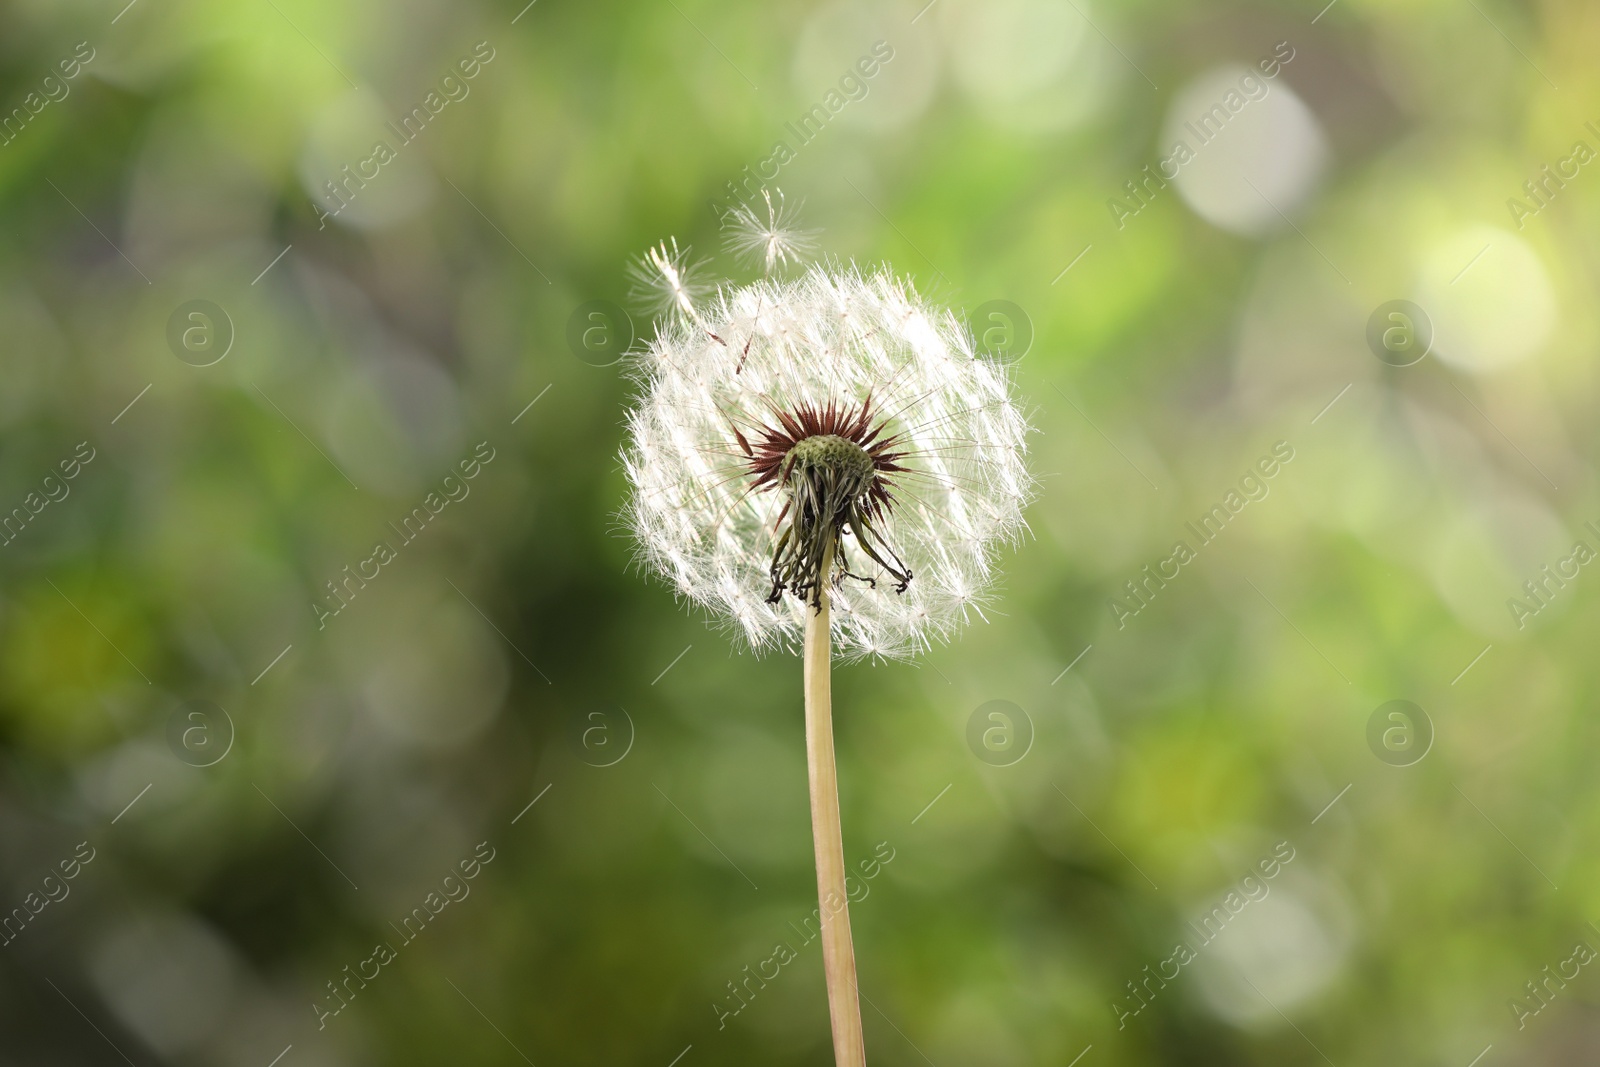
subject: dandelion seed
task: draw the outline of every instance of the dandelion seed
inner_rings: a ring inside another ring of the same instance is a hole
[[[766,208],[766,218],[762,218],[752,206],[741,203],[727,212],[723,219],[724,247],[743,261],[750,263],[764,262],[764,272],[770,275],[776,266],[798,261],[816,250],[816,231],[799,227],[799,205],[789,206],[780,190],[775,204],[771,191],[763,187],[761,191]]]
[[[648,250],[642,259],[630,268],[634,298],[654,313],[680,312],[695,320],[694,302],[710,292],[711,287],[700,280],[702,264],[689,258],[690,248],[680,250],[675,238]]]

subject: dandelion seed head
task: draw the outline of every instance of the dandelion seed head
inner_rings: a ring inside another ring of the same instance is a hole
[[[625,516],[638,542],[639,559],[667,579],[680,594],[725,620],[757,650],[798,647],[814,592],[805,582],[818,562],[797,556],[783,535],[799,536],[805,500],[831,515],[797,469],[813,462],[827,486],[844,479],[838,520],[828,543],[835,570],[828,574],[833,642],[841,658],[906,658],[947,639],[982,608],[994,579],[996,552],[1026,530],[1021,511],[1035,490],[1024,461],[1028,426],[1013,400],[1005,368],[977,357],[965,329],[953,314],[922,299],[908,283],[884,270],[864,272],[852,265],[813,265],[797,278],[721,288],[707,299],[678,299],[633,367],[641,394],[629,416],[623,466],[633,491]],[[676,247],[661,246],[658,258],[675,268]]]

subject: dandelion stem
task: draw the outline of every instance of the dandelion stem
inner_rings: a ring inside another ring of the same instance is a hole
[[[831,660],[829,584],[833,555],[831,545],[825,555],[817,604],[807,610],[803,654],[805,716],[811,812],[818,885],[823,956],[837,1067],[865,1067],[864,1042],[857,989],[856,965],[850,928],[831,710]]]

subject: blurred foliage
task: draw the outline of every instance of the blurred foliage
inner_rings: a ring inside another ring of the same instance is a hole
[[[1597,147],[1600,10],[1577,0],[1236,5],[940,0],[930,4],[501,4],[16,0],[0,12],[0,325],[0,509],[22,508],[0,555],[0,909],[23,908],[0,949],[0,1061],[9,1064],[829,1064],[820,953],[796,932],[815,907],[797,660],[751,657],[629,565],[617,452],[630,386],[622,367],[568,346],[569,319],[589,300],[628,305],[627,261],[672,234],[734,278],[712,205],[882,40],[894,53],[780,171],[830,256],[891,263],[959,310],[1010,300],[1035,334],[1014,372],[1038,427],[1033,463],[1045,486],[987,620],[919,663],[844,667],[835,678],[847,859],[893,852],[853,909],[869,1050],[879,1065],[1423,1063],[1581,1064],[1600,1041],[1592,967],[1565,979],[1575,942],[1600,947],[1600,800],[1593,773],[1597,577],[1545,578],[1600,522],[1595,465],[1599,173],[1572,158],[1576,141]],[[1176,178],[1127,191],[1215,90],[1285,42],[1295,54]],[[1434,342],[1420,363],[1390,367],[1367,347],[1368,316],[1398,298],[1426,310]],[[973,710],[1001,698],[1027,711],[1033,745],[1009,767],[982,762],[965,741]],[[1418,763],[1368,746],[1369,718],[1392,698],[1422,706],[1434,737]],[[1186,532],[1281,440],[1294,454],[1211,542]],[[483,441],[494,455],[411,541],[397,528]],[[210,300],[216,363],[168,343],[175,312]],[[335,216],[325,185],[372,157],[378,139],[395,150]],[[341,607],[328,591],[382,542],[396,554]],[[1181,538],[1196,557],[1118,610]],[[781,942],[799,953],[771,982],[742,984]],[[396,957],[321,1011],[385,941]],[[1231,892],[1245,901],[1210,942],[1197,930]],[[1177,977],[1155,979],[1182,940],[1198,949]],[[430,118],[409,143],[391,128],[420,106]],[[430,919],[410,941],[399,924],[421,906]],[[61,480],[81,441],[96,458]],[[495,858],[459,881],[480,842]],[[96,856],[63,880],[80,841]],[[1295,858],[1261,876],[1281,841]]]

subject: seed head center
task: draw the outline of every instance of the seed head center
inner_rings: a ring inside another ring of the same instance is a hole
[[[900,435],[888,433],[882,419],[873,427],[870,398],[856,408],[802,406],[793,412],[774,412],[781,426],[764,429],[755,448],[736,426],[732,433],[747,458],[756,489],[781,490],[787,498],[775,520],[769,603],[778,603],[786,590],[820,611],[825,583],[853,577],[876,589],[878,576],[852,573],[848,553],[859,552],[894,579],[896,592],[905,592],[912,574],[883,537],[894,505],[894,477],[911,470],[898,462],[906,455]]]
[[[798,473],[805,475],[826,472],[844,482],[862,485],[869,483],[874,474],[875,464],[870,454],[857,443],[835,434],[826,434],[806,437],[795,443],[786,458],[791,474]]]

